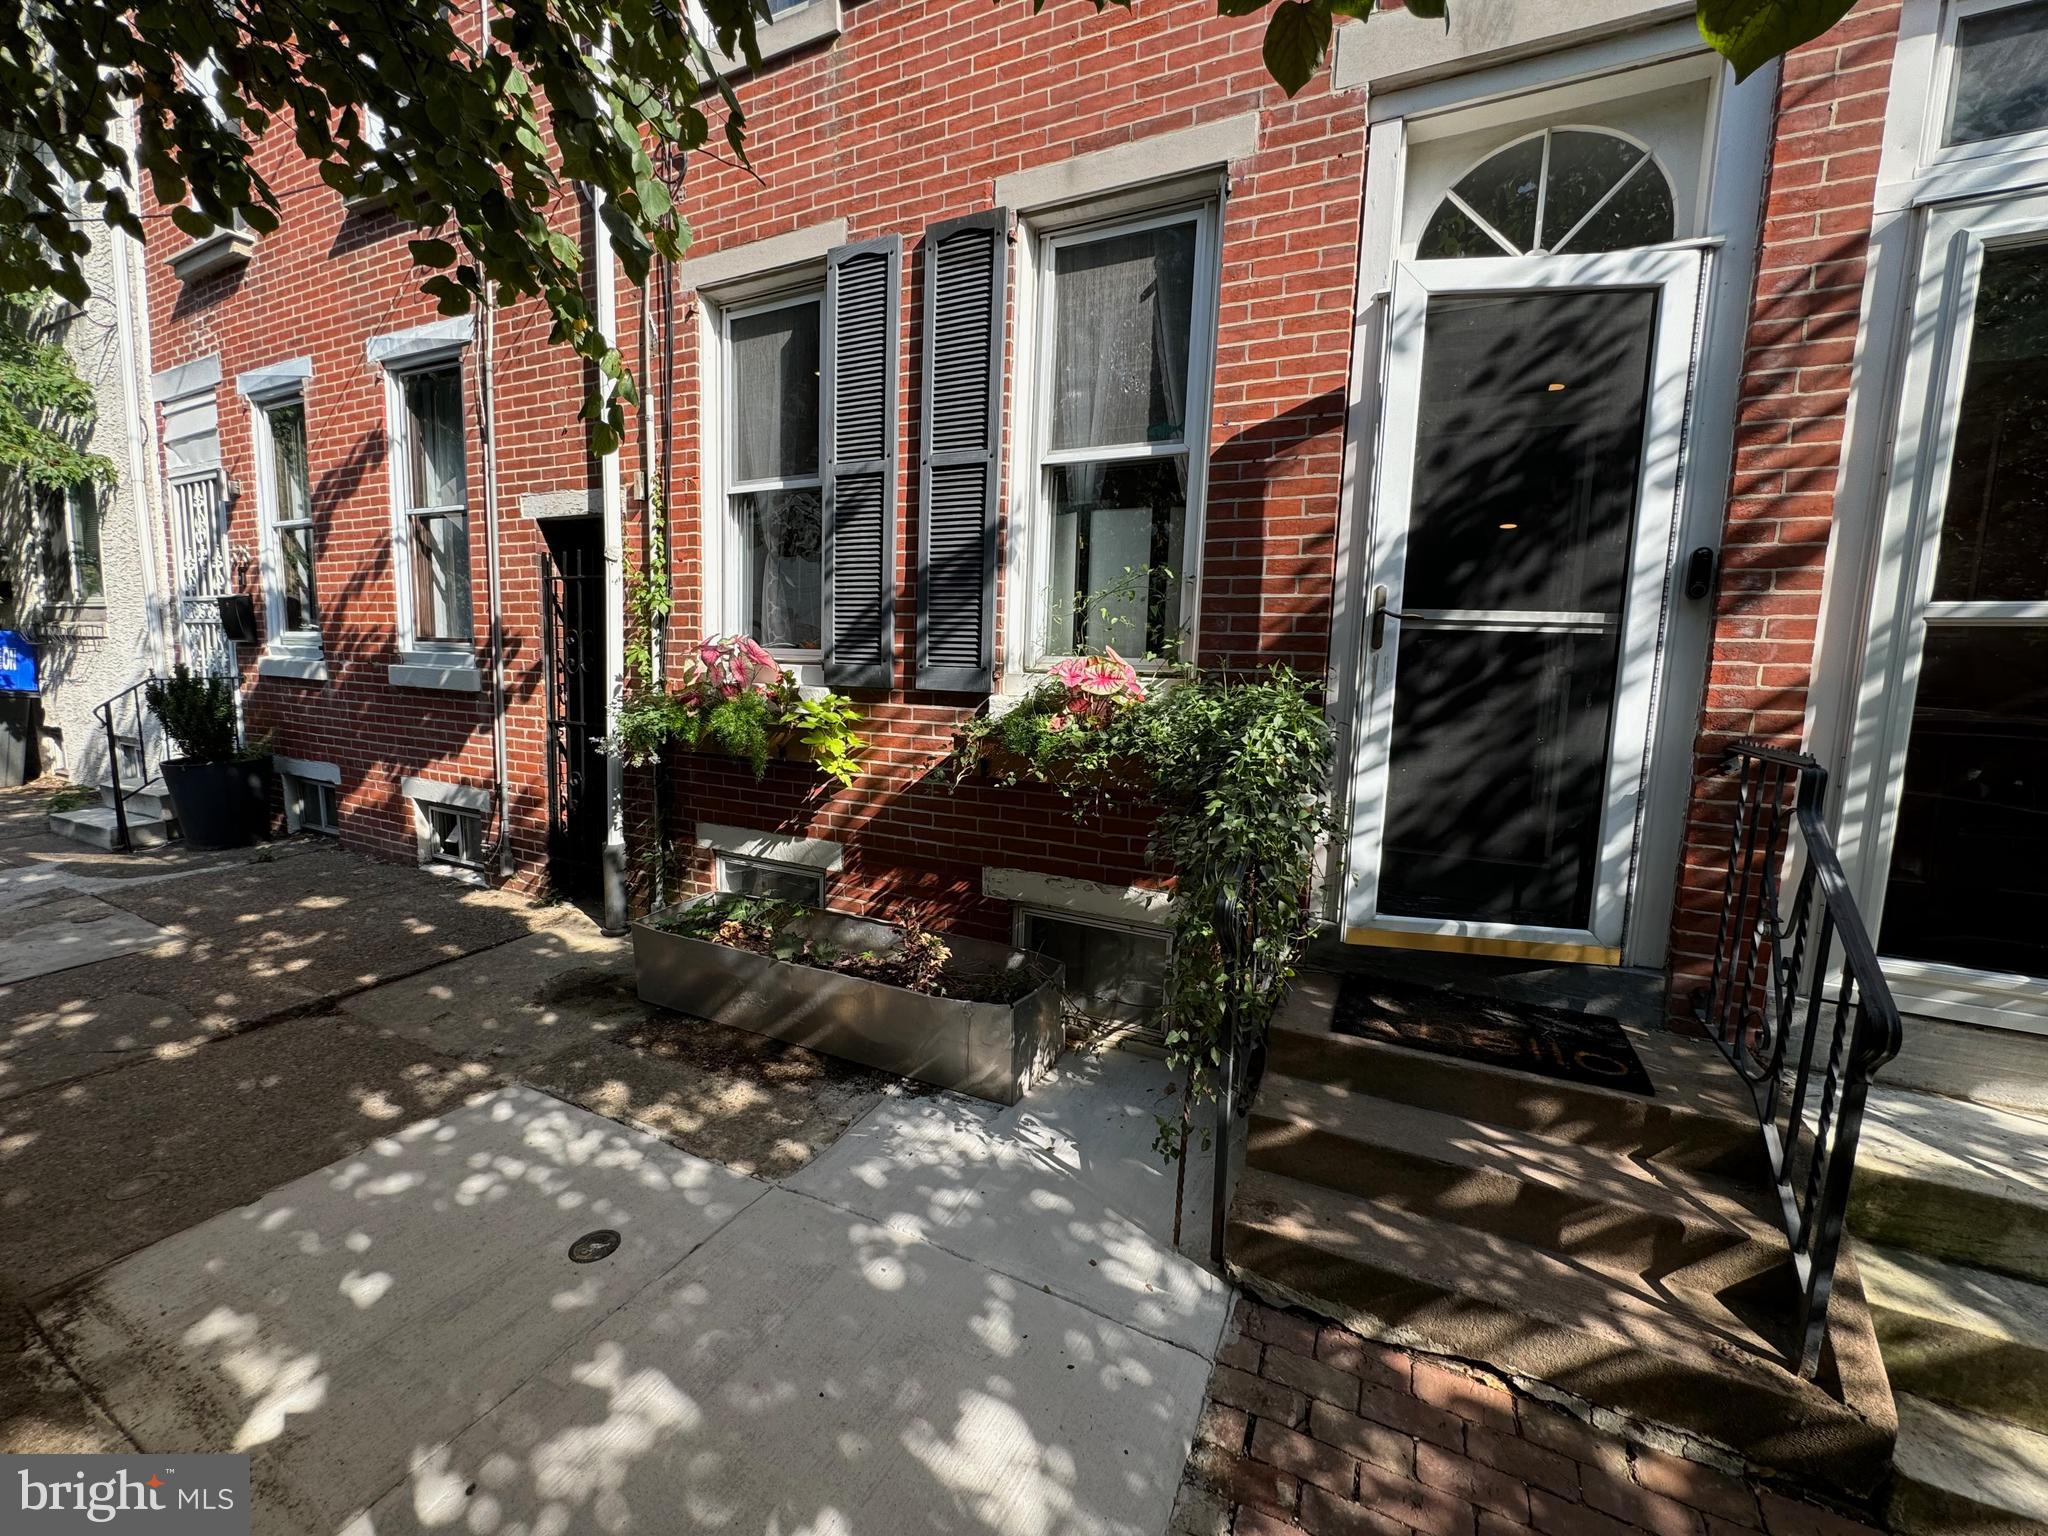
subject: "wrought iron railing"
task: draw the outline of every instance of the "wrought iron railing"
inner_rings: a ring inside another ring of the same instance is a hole
[[[1221,1053],[1215,1097],[1215,1122],[1212,1141],[1211,1261],[1220,1272],[1224,1266],[1227,1218],[1231,1195],[1229,1172],[1246,1042],[1242,1040],[1242,1000],[1246,989],[1247,973],[1257,965],[1256,907],[1252,897],[1256,871],[1248,866],[1240,866],[1233,881],[1218,896],[1213,919],[1225,981]]]
[[[1902,1023],[1823,818],[1826,773],[1810,756],[1746,741],[1729,750],[1722,769],[1736,776],[1727,873],[1709,984],[1700,998],[1700,1019],[1751,1089],[1802,1294],[1790,1347],[1799,1375],[1810,1377],[1818,1371],[1868,1088],[1875,1072],[1899,1053]],[[1797,1034],[1797,1060],[1788,1059]]]
[[[131,852],[133,847],[126,809],[127,801],[146,787],[152,776],[146,712],[146,690],[155,677],[154,672],[93,708],[93,715],[100,723],[106,740],[115,822],[114,851]],[[134,738],[139,777],[132,788],[126,786],[118,722],[124,710],[134,722]]]

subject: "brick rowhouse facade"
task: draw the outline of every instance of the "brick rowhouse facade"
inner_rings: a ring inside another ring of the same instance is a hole
[[[739,79],[751,164],[696,156],[683,191],[694,262],[844,219],[846,242],[901,236],[894,688],[855,691],[874,750],[862,781],[837,792],[802,765],[774,764],[759,782],[741,763],[677,754],[665,769],[666,829],[700,885],[711,869],[692,832],[704,822],[840,843],[846,856],[827,884],[834,906],[886,914],[908,900],[927,904],[941,927],[1006,937],[1010,905],[983,894],[982,870],[994,866],[1123,885],[1156,883],[1142,818],[1077,818],[1057,793],[951,781],[936,770],[981,696],[915,690],[922,245],[930,225],[995,207],[997,178],[1256,115],[1253,142],[1224,165],[1197,655],[1203,666],[1289,665],[1314,675],[1349,661],[1331,654],[1365,165],[1366,92],[1335,89],[1327,67],[1291,102],[1267,78],[1256,23],[1217,17],[1212,0],[1040,13],[973,0],[886,6],[845,4],[836,33]],[[249,728],[289,756],[339,765],[342,840],[397,858],[416,854],[406,777],[493,787],[486,552],[473,347],[464,356],[478,692],[398,687],[384,380],[367,340],[434,321],[396,220],[378,209],[344,210],[279,133],[264,149],[264,166],[284,195],[284,223],[231,272],[152,288],[157,368],[218,355],[222,466],[231,485],[230,547],[258,549],[251,428],[234,377],[291,358],[312,360],[305,389],[326,682],[257,674],[253,646],[242,652]],[[1638,877],[1678,882],[1671,962],[1676,1019],[1710,951],[1727,810],[1717,761],[1730,739],[1798,738],[1809,677],[1897,6],[1866,5],[1783,68],[1708,678],[1676,679],[1668,708],[1702,712],[1681,867]],[[596,493],[602,479],[576,417],[586,380],[566,354],[546,345],[547,318],[526,306],[496,316],[494,342],[509,829],[518,883],[539,885],[548,855],[538,562],[543,526],[520,512],[525,498]],[[642,327],[676,364],[649,392],[673,407],[665,444],[631,437],[621,455],[627,564],[645,549],[648,470],[667,477],[672,596],[668,658],[679,662],[705,631],[704,298],[685,280],[643,316],[639,291],[618,283],[620,346],[642,377]],[[656,780],[643,769],[626,774],[628,824],[643,839]],[[1007,410],[1000,487],[1006,513],[1025,465]],[[1029,351],[1014,325],[1004,354],[1006,393]],[[562,223],[588,239],[588,212],[565,202]],[[256,591],[256,564],[237,560],[237,586]],[[1000,560],[998,606],[1019,602]]]

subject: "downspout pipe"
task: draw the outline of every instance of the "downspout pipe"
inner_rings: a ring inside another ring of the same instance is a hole
[[[481,295],[481,333],[478,374],[489,619],[489,669],[491,681],[492,743],[498,829],[497,874],[507,881],[517,873],[512,836],[507,730],[507,693],[504,677],[504,632],[494,364],[495,307],[487,280]],[[481,49],[487,55],[491,45],[491,0],[479,4]]]
[[[624,933],[629,925],[622,761],[617,747],[618,709],[624,687],[625,620],[622,447],[601,456],[599,463],[605,576],[604,611],[606,641],[605,742],[606,831],[602,859],[603,930],[608,933]],[[601,189],[588,188],[593,231],[595,322],[607,345],[616,348],[618,340],[617,288],[613,246],[603,218],[604,198]],[[607,402],[614,387],[607,379],[601,386]]]
[[[142,585],[139,641],[143,671],[167,670],[159,530],[162,524],[156,492],[154,404],[143,396],[141,381],[151,376],[147,278],[139,245],[123,233],[108,226],[122,371],[131,503],[138,541],[137,552]],[[133,106],[122,108],[119,128],[130,186],[141,185],[134,158]]]

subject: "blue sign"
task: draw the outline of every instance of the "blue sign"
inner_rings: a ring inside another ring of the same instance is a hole
[[[0,692],[36,692],[39,688],[37,656],[34,644],[16,631],[0,629]]]

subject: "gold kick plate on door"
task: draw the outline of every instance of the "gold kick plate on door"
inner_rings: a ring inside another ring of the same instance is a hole
[[[1608,966],[1621,965],[1621,949],[1611,946],[1425,933],[1365,928],[1347,928],[1342,935],[1345,943],[1355,945]]]

